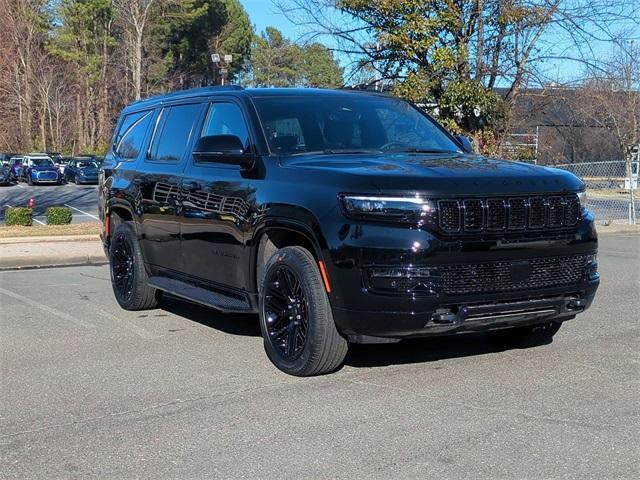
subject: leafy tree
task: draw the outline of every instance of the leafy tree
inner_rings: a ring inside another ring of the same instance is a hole
[[[174,22],[171,34],[170,47],[174,60],[174,68],[183,78],[182,83],[189,85],[205,84],[213,80],[217,73],[213,71],[213,65],[211,61],[211,53],[219,53],[223,59],[225,54],[233,55],[232,65],[222,65],[228,69],[228,77],[233,77],[243,68],[250,53],[253,31],[248,16],[238,0],[190,0],[190,7],[182,10],[188,13],[180,22]]]
[[[253,78],[252,83],[258,86],[272,86],[276,87],[291,86],[324,87],[336,87],[342,85],[342,70],[329,50],[324,46],[317,43],[301,46],[284,37],[280,31],[273,27],[267,27],[265,31],[255,39],[252,55]]]
[[[343,84],[343,71],[334,58],[332,52],[324,45],[317,43],[313,43],[303,47],[302,52],[302,65],[299,67],[302,75],[302,82],[305,86],[314,87],[318,87],[337,88]]]

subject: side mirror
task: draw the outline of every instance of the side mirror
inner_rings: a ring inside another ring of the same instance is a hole
[[[246,168],[253,163],[253,156],[245,152],[244,147],[240,138],[234,135],[215,135],[211,136],[204,136],[198,139],[194,147],[192,154],[196,159],[202,162],[217,162],[238,165]]]
[[[457,135],[456,138],[461,146],[464,152],[469,154],[474,153],[474,148],[472,143],[469,137],[461,135]]]

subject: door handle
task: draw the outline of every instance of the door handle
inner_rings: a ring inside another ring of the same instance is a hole
[[[190,192],[194,192],[200,190],[201,190],[201,186],[199,183],[195,182],[190,182],[187,187],[187,190]]]

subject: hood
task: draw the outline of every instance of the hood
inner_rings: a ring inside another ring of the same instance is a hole
[[[99,171],[98,170],[97,168],[93,167],[88,167],[86,168],[79,168],[79,172],[80,172],[85,175],[90,176],[97,176]]]
[[[467,155],[454,153],[444,155],[400,153],[382,154],[316,155],[283,157],[282,166],[306,169],[350,176],[368,177],[372,186],[382,192],[416,191],[450,195],[457,194],[513,194],[536,193],[556,193],[580,190],[584,188],[583,182],[571,173],[561,170],[524,163],[494,159],[476,155]]]

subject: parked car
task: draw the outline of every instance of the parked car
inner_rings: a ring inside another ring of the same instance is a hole
[[[98,180],[99,166],[97,162],[90,157],[74,157],[69,162],[65,169],[64,176],[66,182],[73,182],[77,184],[97,184]]]
[[[9,159],[9,165],[10,173],[12,181],[17,182],[20,176],[21,169],[23,157],[21,156],[14,156]]]
[[[0,185],[7,186],[7,185],[11,185],[13,182],[13,177],[12,179],[11,171],[8,165],[9,164],[0,163]]]
[[[102,237],[109,260],[113,290],[120,307],[130,310],[154,308],[164,292],[227,312],[257,312],[268,358],[280,369],[292,375],[313,375],[334,371],[343,363],[350,342],[395,342],[405,338],[484,331],[504,345],[534,345],[550,342],[563,323],[589,308],[598,287],[597,238],[592,215],[585,207],[585,184],[570,172],[521,163],[491,159],[475,154],[468,138],[453,136],[421,110],[402,100],[372,93],[307,89],[243,89],[231,87],[189,90],[133,103],[123,110],[101,171],[99,211],[104,224]]]
[[[22,164],[20,171],[19,180],[26,181],[29,185],[46,183],[51,184],[58,184],[62,183],[62,175],[52,160],[48,155],[40,153],[34,153],[23,156]]]
[[[65,156],[61,156],[56,162],[56,160],[52,158],[52,159],[60,171],[64,178],[65,169],[67,165],[70,161],[72,157]]]

